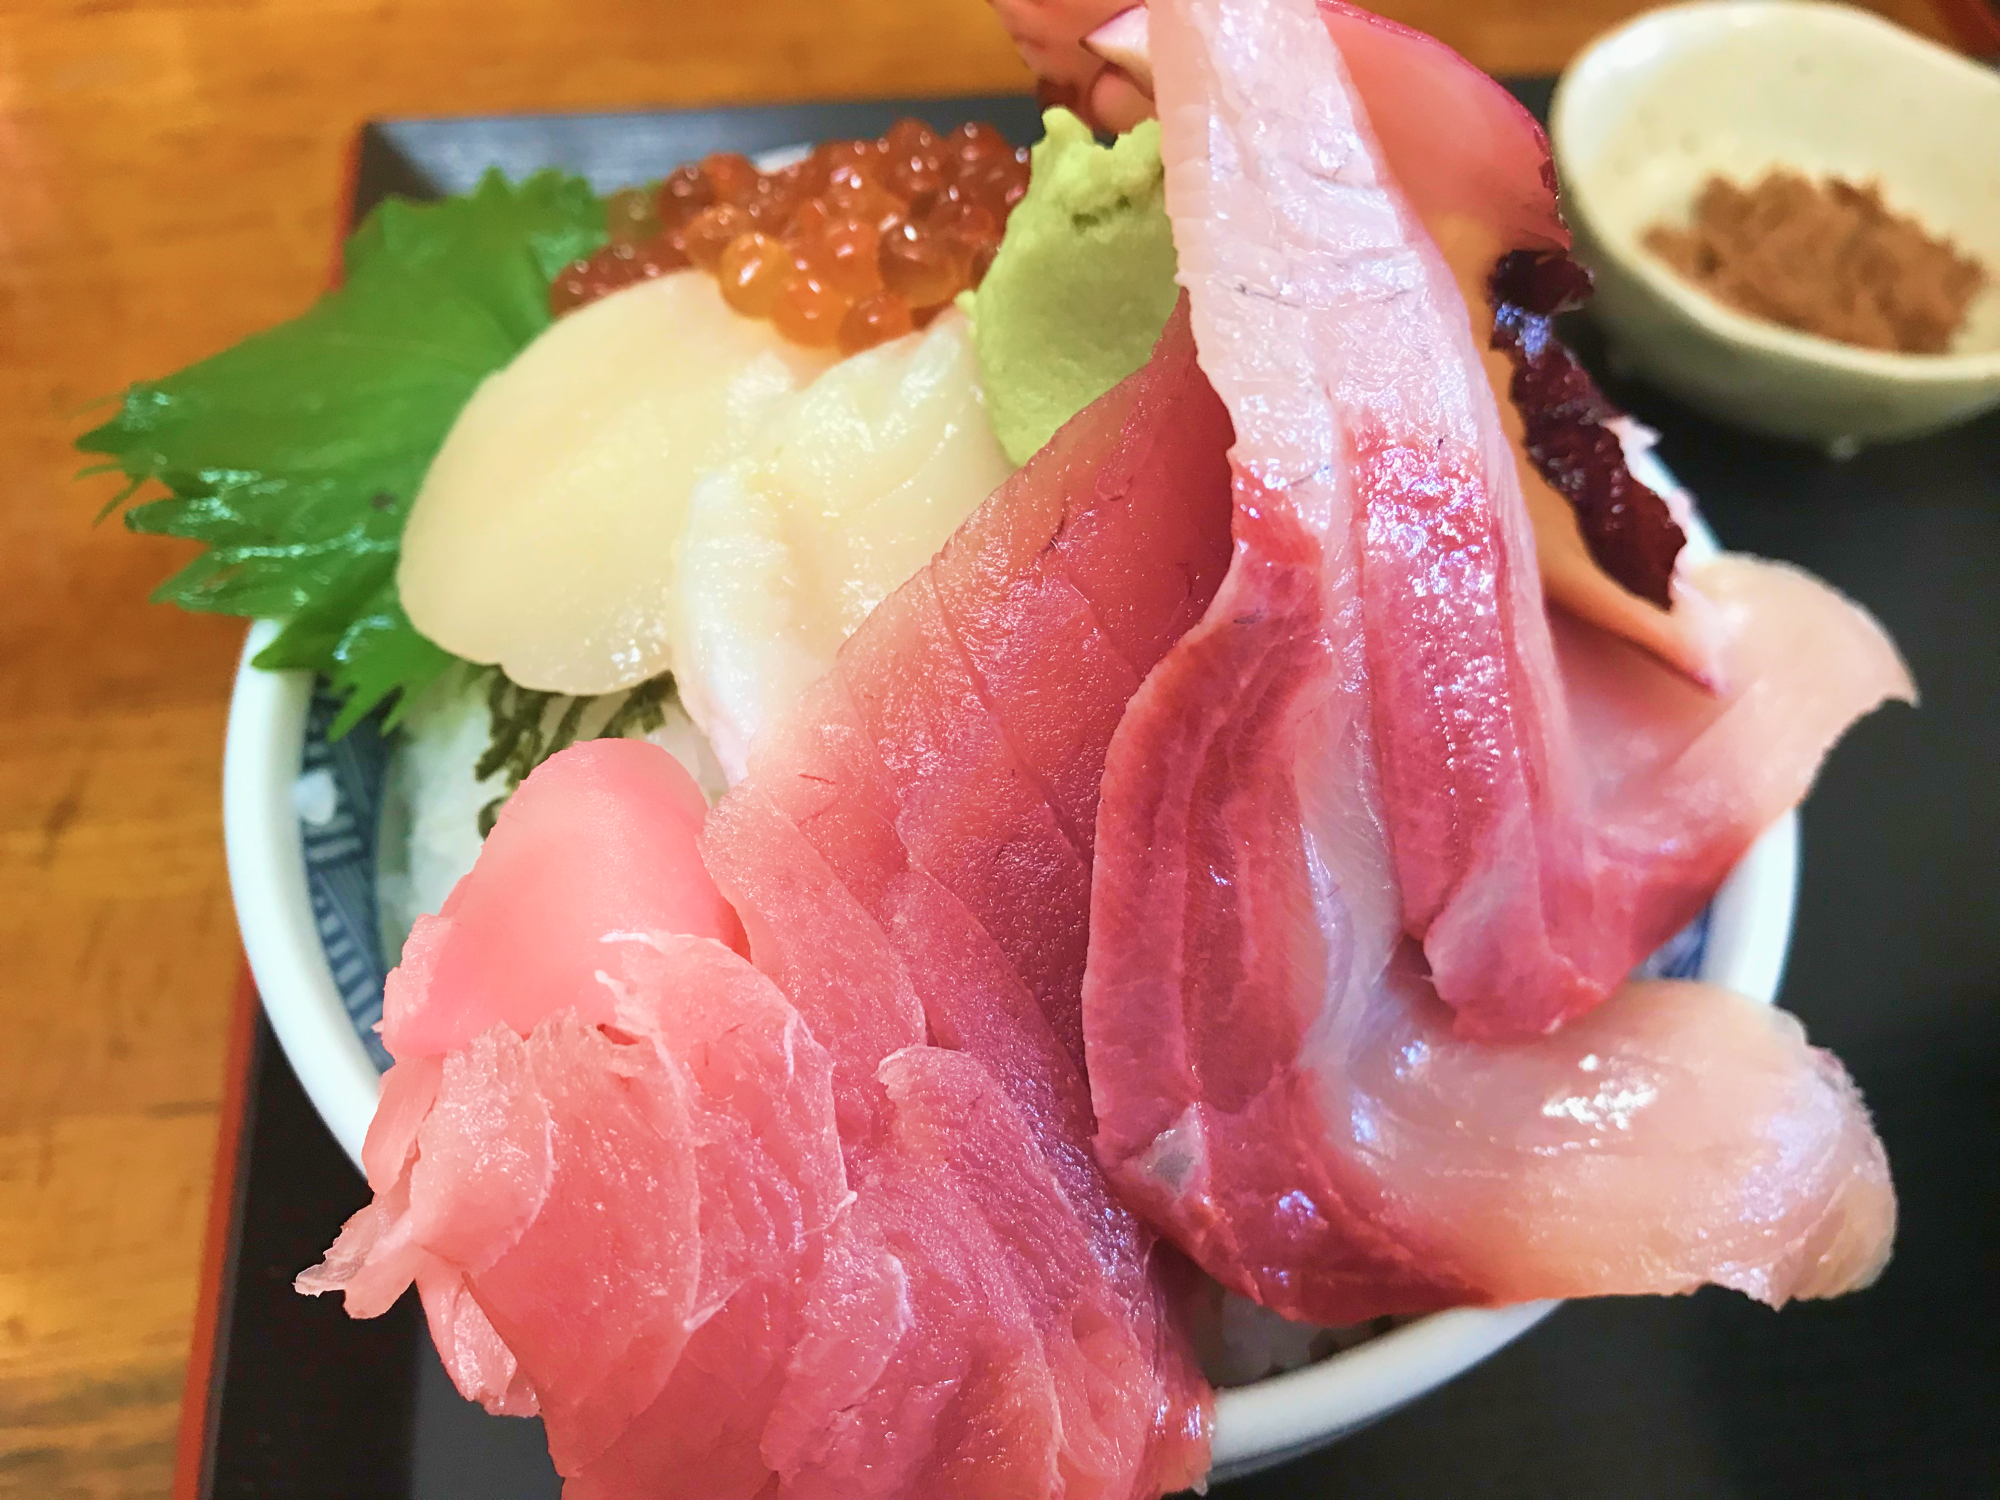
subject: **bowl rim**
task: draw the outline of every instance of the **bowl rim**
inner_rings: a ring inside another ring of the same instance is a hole
[[[1787,328],[1732,309],[1685,282],[1654,256],[1632,250],[1604,230],[1605,220],[1594,210],[1587,186],[1562,164],[1574,154],[1565,147],[1580,129],[1578,90],[1600,83],[1599,74],[1644,74],[1667,52],[1686,53],[1714,34],[1772,26],[1846,28],[1916,65],[1956,75],[2000,95],[2000,75],[1869,11],[1821,0],[1690,0],[1646,12],[1599,35],[1563,69],[1551,98],[1548,136],[1562,178],[1566,213],[1582,225],[1600,252],[1715,339],[1750,347],[1767,354],[1849,374],[1909,385],[1947,386],[2000,381],[2000,349],[1923,354],[1871,350]],[[1643,53],[1645,62],[1627,65],[1627,53]]]
[[[224,817],[228,870],[245,951],[272,1029],[313,1105],[356,1167],[379,1092],[379,1075],[349,1018],[312,914],[294,787],[299,775],[313,680],[308,672],[259,670],[252,659],[278,632],[271,622],[256,622],[248,632],[232,698],[224,760]],[[1460,1308],[1428,1315],[1302,1368],[1217,1392],[1211,1479],[1234,1477],[1333,1440],[1446,1383],[1524,1333],[1561,1304],[1547,1301],[1494,1308]],[[1763,832],[1714,896],[1701,976],[1769,1004],[1777,994],[1792,931],[1799,859],[1798,815],[1793,809]],[[1714,543],[1697,522],[1695,549],[1707,553]]]

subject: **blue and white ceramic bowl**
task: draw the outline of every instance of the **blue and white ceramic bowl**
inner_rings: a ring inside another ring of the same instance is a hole
[[[336,743],[325,737],[337,705],[307,673],[266,673],[249,664],[277,628],[262,622],[251,629],[232,702],[224,770],[225,831],[230,878],[245,948],[270,1023],[303,1087],[333,1134],[356,1164],[388,1061],[375,1034],[387,969],[376,892],[377,853],[391,745],[367,722]],[[1538,1322],[1556,1304],[1539,1303],[1495,1310],[1458,1310],[1419,1319],[1298,1371],[1222,1392],[1218,1399],[1213,1478],[1231,1478],[1330,1443],[1460,1374]],[[1647,962],[1651,974],[1705,979],[1770,1003],[1776,994],[1790,937],[1798,860],[1797,819],[1789,813],[1753,846],[1700,918]],[[1640,476],[1664,489],[1672,479],[1648,457]],[[1701,553],[1715,550],[1704,530],[1690,544]]]

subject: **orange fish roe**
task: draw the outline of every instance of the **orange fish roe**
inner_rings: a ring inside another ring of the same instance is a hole
[[[769,318],[785,337],[802,344],[857,352],[925,325],[962,290],[978,285],[999,246],[1008,214],[1027,189],[1029,157],[987,123],[968,123],[942,136],[920,121],[904,118],[879,139],[825,142],[801,162],[765,174],[739,153],[718,153],[672,172],[657,188],[623,190],[607,203],[608,245],[562,270],[550,289],[550,309],[557,317],[639,281],[691,266],[714,273],[726,302],[745,316]]]

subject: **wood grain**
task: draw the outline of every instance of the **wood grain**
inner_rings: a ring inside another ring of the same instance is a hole
[[[728,6],[633,0],[12,0],[0,18],[0,956],[0,1495],[45,1499],[165,1494],[204,1220],[236,944],[219,839],[218,762],[240,624],[149,607],[145,592],[178,562],[177,546],[91,525],[110,481],[73,482],[72,442],[97,402],[135,378],[160,374],[305,307],[323,282],[335,233],[341,157],[357,124],[373,117],[1002,90],[1026,84],[1024,72],[979,0],[743,0]],[[1639,8],[1616,0],[1405,0],[1388,8],[1497,71],[1552,71],[1594,32]],[[1928,6],[1902,0],[1879,7],[1934,33]]]

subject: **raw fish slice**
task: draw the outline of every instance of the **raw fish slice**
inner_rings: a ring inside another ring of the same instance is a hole
[[[912,1157],[894,1134],[858,1187],[859,1201],[829,1251],[823,1276],[808,1290],[805,1316],[811,1333],[800,1347],[764,1446],[767,1458],[786,1480],[780,1493],[806,1500],[894,1500],[913,1495],[1059,1495],[1057,1454],[1063,1423],[1035,1319],[1012,1264],[964,1182],[950,1164]],[[976,1075],[984,1070],[959,1056]]]
[[[871,617],[869,639],[836,666],[895,796],[897,832],[915,865],[928,871],[958,898],[999,944],[1082,1066],[1082,1040],[1075,1002],[1087,946],[1089,869],[1048,799],[1046,783],[1026,772],[943,616],[930,570],[911,579]]]
[[[927,1039],[925,1012],[886,932],[845,881],[841,867],[831,864],[763,790],[755,771],[714,810],[705,839],[706,858],[719,883],[738,897],[757,964],[796,1002],[816,1038],[824,1037],[831,1056],[839,1135],[848,1150],[864,1146],[875,1136],[882,1106],[874,1070],[884,1055]]]
[[[665,1476],[701,1500],[757,1496],[771,1480],[759,1446],[778,1395],[797,1326],[798,1278],[815,1264],[822,1238],[849,1198],[833,1122],[830,1063],[793,1010],[763,981],[712,945],[672,937],[630,952],[620,983],[636,994],[673,995],[673,1004],[625,1012],[628,1024],[685,1065],[709,1105],[696,1130],[697,1172],[701,1183],[700,1278],[681,1359],[653,1402],[565,1491],[569,1500],[657,1493]],[[808,1087],[773,1091],[770,1083],[803,1070]]]
[[[1116,1335],[1126,1316],[1120,1295],[1106,1282],[1086,1233],[1019,1114],[985,1068],[964,1053],[920,1046],[892,1055],[880,1069],[891,1108],[889,1147],[877,1156],[805,1313],[816,1335],[801,1347],[786,1395],[805,1409],[795,1424],[782,1407],[766,1450],[787,1478],[784,1495],[894,1500],[906,1495],[1148,1497],[1186,1478],[1180,1469],[1132,1472],[1132,1455],[1148,1448],[1158,1414],[1144,1403],[1121,1398],[1148,1385],[1155,1351]],[[816,1415],[830,1403],[842,1414],[831,1426]],[[975,1306],[994,1316],[966,1317]]]
[[[455,1387],[468,1399],[478,1401],[491,1415],[536,1416],[538,1408],[533,1390],[521,1373],[518,1362],[471,1295],[461,1274],[434,1259],[419,1269],[415,1278],[432,1341]]]
[[[1456,276],[1483,349],[1493,328],[1487,285],[1498,257],[1513,248],[1562,254],[1571,241],[1557,209],[1554,166],[1542,128],[1508,91],[1431,37],[1338,0],[1324,0],[1319,12],[1342,53],[1351,86],[1365,106],[1379,151]],[[1534,529],[1544,594],[1551,605],[1631,640],[1697,681],[1711,681],[1715,667],[1698,596],[1677,579],[1671,611],[1653,604],[1608,572],[1585,543],[1576,511],[1528,458],[1522,415],[1509,395],[1514,367],[1505,352],[1486,350],[1483,363],[1508,437],[1519,455],[1518,478]],[[1085,46],[1152,86],[1146,10],[1134,6],[1089,36]],[[1624,529],[1660,530],[1658,545],[1678,549],[1684,536],[1649,497],[1622,506],[1606,494],[1591,496],[1594,510]],[[1613,483],[1635,493],[1638,483],[1623,473]]]
[[[1823,754],[1853,720],[1885,698],[1908,698],[1914,691],[1893,646],[1869,617],[1815,578],[1780,564],[1726,554],[1690,572],[1690,582],[1710,607],[1730,679],[1724,691],[1710,692],[1663,668],[1626,641],[1563,616],[1552,616],[1557,654],[1576,733],[1575,776],[1599,822],[1598,836],[1577,863],[1590,887],[1590,914],[1605,925],[1594,933],[1583,921],[1518,932],[1479,919],[1485,888],[1533,878],[1535,863],[1555,859],[1530,847],[1495,856],[1460,888],[1453,906],[1426,934],[1425,955],[1441,972],[1483,971],[1495,988],[1530,983],[1561,961],[1608,973],[1633,948],[1649,953],[1695,918],[1758,833],[1805,796]],[[1553,932],[1566,947],[1536,947]]]
[[[1571,238],[1557,207],[1555,170],[1545,133],[1529,111],[1493,78],[1434,37],[1341,0],[1317,0],[1319,16],[1336,47],[1349,86],[1365,107],[1367,128],[1411,207],[1428,227],[1453,218],[1481,226],[1493,239],[1485,268],[1505,249],[1567,249]]]
[[[1531,521],[1543,590],[1549,605],[1635,642],[1665,663],[1701,682],[1712,681],[1717,668],[1699,594],[1677,579],[1670,611],[1640,596],[1626,573],[1615,579],[1586,546],[1576,510],[1529,459],[1523,414],[1510,394],[1515,368],[1507,353],[1488,347],[1494,324],[1488,284],[1497,261],[1508,251],[1566,252],[1571,238],[1560,217],[1553,160],[1541,126],[1506,88],[1432,37],[1338,0],[1321,0],[1319,11],[1338,49],[1383,162],[1455,274],[1506,435],[1517,455],[1516,474]],[[1596,499],[1632,524],[1658,499],[1638,493],[1622,508],[1607,494]],[[1643,522],[1668,531],[1670,549],[1684,540],[1667,516],[1647,513]],[[1625,473],[1614,481],[1631,491],[1638,483]]]
[[[1679,1292],[1713,1280],[1769,1301],[1832,1294],[1869,1280],[1888,1252],[1895,1206],[1881,1149],[1839,1064],[1807,1047],[1795,1020],[1713,987],[1657,982],[1630,984],[1599,1010],[1534,1043],[1494,1045],[1465,1041],[1402,950],[1386,848],[1367,811],[1366,733],[1325,694],[1311,631],[1321,582],[1307,537],[1263,496],[1246,500],[1242,534],[1255,565],[1231,574],[1212,618],[1169,656],[1136,697],[1107,764],[1085,997],[1100,1150],[1120,1189],[1220,1281],[1292,1318],[1328,1324],[1457,1305],[1615,1292]]]
[[[1465,992],[1453,1022],[1405,941],[1405,926],[1488,941],[1453,967],[1529,952],[1497,977],[1500,1027],[1547,1014],[1543,984],[1582,988],[1562,952],[1534,948],[1547,919],[1608,973],[1619,942],[1643,951],[1705,848],[1668,860],[1670,826],[1716,848],[1711,879],[1804,782],[1831,732],[1902,677],[1873,624],[1822,587],[1766,565],[1730,563],[1743,602],[1734,696],[1713,700],[1619,646],[1631,685],[1609,689],[1598,637],[1572,625],[1578,718],[1569,722],[1546,624],[1508,559],[1531,557],[1494,437],[1498,425],[1446,271],[1382,177],[1322,26],[1304,0],[1254,7],[1172,0],[1150,17],[1178,241],[1204,361],[1236,423],[1236,559],[1212,609],[1147,679],[1112,740],[1100,808],[1085,1019],[1100,1150],[1119,1188],[1225,1284],[1312,1323],[1549,1295],[1676,1290],[1715,1280],[1770,1299],[1828,1294],[1867,1279],[1887,1252],[1894,1209],[1879,1146],[1845,1077],[1785,1019],[1713,988],[1634,986],[1555,1036],[1497,1047],[1469,1040]],[[1596,948],[1583,920],[1594,914],[1621,929]],[[1573,809],[1620,820],[1601,839]],[[1805,722],[1784,744],[1768,743],[1777,720]],[[1639,872],[1622,884],[1607,848]]]
[[[835,1059],[847,1159],[860,1199],[837,1235],[796,1366],[846,1414],[829,1424],[804,1396],[772,1425],[765,1452],[781,1468],[845,1496],[865,1468],[894,1493],[1041,1494],[1035,1434],[1054,1430],[1059,1469],[1104,1473],[1107,1494],[1196,1479],[1205,1467],[1206,1394],[1170,1313],[1151,1239],[1111,1198],[1083,1147],[1091,1116],[1075,1046],[1094,793],[1087,789],[1128,691],[1206,601],[1228,558],[1222,410],[1201,384],[1184,318],[1170,325],[1151,366],[1080,416],[981,510],[943,553],[866,621],[798,710],[767,727],[752,750],[750,774],[713,813],[703,843],[709,866],[742,915],[755,957],[782,985]],[[1062,1318],[1096,1326],[1091,1363],[1059,1362],[1059,1380],[1021,1337],[1026,1282],[1008,1247],[977,1235],[978,1220],[1019,1206],[979,1200],[904,1255],[896,1225],[965,1191],[953,1173],[912,1191],[888,1060],[926,1055],[925,1039],[965,1050],[944,1055],[980,1072],[982,1093],[1008,1105],[977,1111],[964,1150],[1029,1146],[1053,1226],[1086,1250],[1089,1273],[1064,1282]],[[886,997],[919,998],[918,1033],[893,1046],[902,1000],[875,999],[857,973]],[[965,1446],[977,1432],[1012,1431],[1007,1455]],[[1044,716],[1068,717],[1083,745],[1055,746]],[[976,1295],[928,1290],[939,1267]],[[1103,1426],[1111,1409],[1145,1414],[1140,1426]],[[962,1366],[987,1372],[975,1386],[950,1373]],[[1044,1388],[1054,1390],[1055,1427],[1047,1429]],[[999,640],[1010,619],[1021,640]]]
[[[300,1289],[343,1290],[355,1315],[380,1313],[416,1279],[444,1362],[463,1392],[497,1411],[542,1413],[558,1469],[572,1474],[618,1460],[626,1434],[697,1390],[715,1417],[712,1453],[683,1444],[674,1471],[690,1497],[731,1493],[774,1400],[800,1275],[849,1196],[835,1128],[831,1061],[772,983],[721,942],[675,928],[713,926],[720,899],[694,852],[700,794],[664,750],[631,742],[596,742],[563,752],[532,774],[500,822],[402,993],[410,1015],[447,1017],[466,1036],[441,1055],[420,1054],[393,1069],[365,1156],[378,1173],[396,1170]],[[550,828],[593,831],[613,864],[649,884],[600,898],[599,916],[547,895],[566,870],[584,884],[589,848],[553,847]],[[499,971],[437,961],[473,933],[515,925],[515,942],[542,947],[536,963]]]
[[[1067,1498],[1154,1493],[1181,1480],[1179,1472],[1128,1473],[1129,1454],[1148,1448],[1159,1412],[1127,1397],[1148,1387],[1158,1350],[1116,1335],[1126,1316],[1121,1291],[1108,1281],[1092,1249],[1090,1220],[1063,1213],[1067,1196],[1034,1147],[1031,1130],[988,1073],[963,1053],[913,1048],[886,1061],[882,1072],[894,1106],[899,1159],[949,1170],[968,1202],[976,1206],[1028,1307],[1055,1390],[1062,1426],[1057,1454]],[[1187,1383],[1199,1380],[1184,1349],[1168,1355],[1180,1365],[1171,1372]],[[1183,1412],[1190,1429],[1174,1436],[1198,1442],[1198,1412]]]
[[[539,1024],[524,1044],[532,1066],[531,1096],[546,1102],[552,1160],[546,1198],[516,1242],[487,1266],[467,1266],[468,1286],[534,1389],[557,1470],[572,1473],[602,1452],[659,1393],[685,1345],[696,1301],[705,1249],[699,1229],[705,1191],[697,1176],[691,1113],[680,1071],[612,1039],[566,1010]],[[461,1176],[460,1209],[484,1200],[485,1182]],[[487,1114],[502,1093],[479,1088],[466,1103]]]
[[[635,1420],[607,1451],[564,1484],[563,1500],[631,1500],[635,1497],[686,1497],[690,1500],[745,1500],[772,1495],[773,1473],[760,1447],[785,1378],[787,1356],[799,1334],[797,1287],[761,1281],[743,1288],[691,1335],[671,1378],[650,1407]]]
[[[382,1037],[391,1054],[402,1060],[452,1051],[499,1019],[524,1035],[542,1018],[567,1005],[608,1019],[611,998],[595,978],[600,940],[608,931],[676,930],[743,947],[742,927],[702,866],[694,840],[708,807],[693,779],[670,757],[642,741],[597,740],[575,747],[560,778],[531,775],[505,805],[479,856],[485,879],[461,881],[437,915],[420,918],[386,987]],[[636,804],[661,823],[640,823],[630,813]],[[491,1008],[502,996],[510,1008],[496,1015]]]
[[[1831,1296],[1872,1282],[1886,1261],[1896,1219],[1886,1157],[1851,1082],[1832,1055],[1809,1047],[1795,1017],[1714,987],[1675,981],[1632,981],[1599,1011],[1534,1044],[1496,1049],[1456,1040],[1419,980],[1411,987],[1360,1056],[1315,1068],[1322,1080],[1346,1073],[1348,1088],[1324,1103],[1376,1128],[1369,1154],[1399,1163],[1388,1183],[1406,1213],[1429,1226],[1460,1226],[1448,1260],[1495,1302],[1619,1292],[1680,1293],[1714,1281],[1776,1306],[1791,1298]],[[1504,1119],[1505,1131],[1466,1125]]]
[[[1156,506],[1152,498],[1168,484],[1221,496],[1229,482],[1225,455],[1231,437],[1227,414],[1194,360],[1184,312],[1170,319],[1153,363],[1107,396],[1096,421],[1120,423],[1122,434],[1110,453],[1083,462],[1074,451],[1088,433],[1065,428],[1035,460],[1036,481],[1011,487],[1008,502],[974,514],[931,572],[943,613],[1015,755],[1040,787],[1088,867],[1105,746],[1140,678],[1197,619],[1218,585],[1227,556],[1218,507]],[[1156,572],[1168,558],[1179,563],[1178,576]]]
[[[1643,798],[1589,780],[1533,569],[1533,545],[1510,453],[1452,275],[1391,177],[1319,14],[1300,0],[1254,11],[1177,0],[1152,17],[1170,210],[1205,365],[1236,420],[1235,463],[1296,514],[1325,557],[1329,691],[1367,703],[1385,825],[1408,931],[1424,942],[1438,988],[1470,1037],[1531,1037],[1597,1004],[1658,941],[1649,883],[1677,884],[1671,866],[1707,861],[1711,880],[1786,804],[1728,797],[1710,779],[1676,778]],[[1830,696],[1843,707],[1778,780],[1802,786],[1839,726],[1909,684],[1885,647],[1854,648],[1874,627],[1857,615],[1856,627],[1826,632],[1822,648],[1757,679],[1743,639],[1726,641],[1719,656],[1726,690],[1806,706]],[[1741,777],[1768,747],[1752,738],[1708,764]],[[1723,828],[1706,814],[1720,795],[1750,821]],[[1828,592],[1809,608],[1828,618],[1855,611]],[[1651,839],[1631,838],[1630,818],[1644,800]],[[1508,964],[1488,962],[1504,942]]]
[[[773,399],[730,463],[714,468],[695,485],[677,553],[672,618],[678,689],[733,782],[744,774],[749,744],[760,725],[790,708],[829,667],[840,644],[881,600],[918,569],[1011,471],[986,414],[966,318],[949,308],[926,330],[843,360],[798,390]]]
[[[865,942],[879,986],[896,995],[922,996],[925,1011],[898,1047],[877,1051],[887,1032],[872,1026],[864,1030],[822,1017],[820,1031],[859,1043],[840,1065],[872,1070],[866,1086],[854,1086],[870,1100],[870,1118],[880,1103],[872,1071],[884,1055],[923,1037],[979,1057],[992,1067],[1034,1129],[1064,1189],[1085,1220],[1102,1228],[1102,1258],[1138,1286],[1145,1276],[1146,1244],[1132,1237],[1129,1217],[1114,1209],[1088,1145],[1094,1125],[1081,1066],[993,937],[938,879],[914,862],[885,813],[896,810],[887,780],[838,677],[828,677],[813,690],[803,710],[761,740],[753,782],[717,810],[711,848],[723,876],[752,849],[761,856],[776,841],[803,838],[810,848],[792,867],[839,873],[839,885],[812,902],[786,902],[797,918],[825,930],[829,912],[843,929],[852,910],[864,910],[873,932],[780,947],[763,939],[764,922],[750,919],[759,955],[794,993],[811,993],[818,977],[799,972],[793,952],[819,958],[832,945]],[[842,1131],[855,1149],[874,1149],[870,1132]],[[773,809],[765,787],[784,800]],[[775,764],[787,768],[781,775],[762,772]],[[771,883],[753,869],[746,878]]]
[[[391,1067],[383,1078],[376,1111],[364,1141],[362,1163],[369,1186],[378,1193],[386,1191],[407,1170],[416,1148],[417,1134],[436,1097],[442,1076],[442,1057],[433,1055]]]

